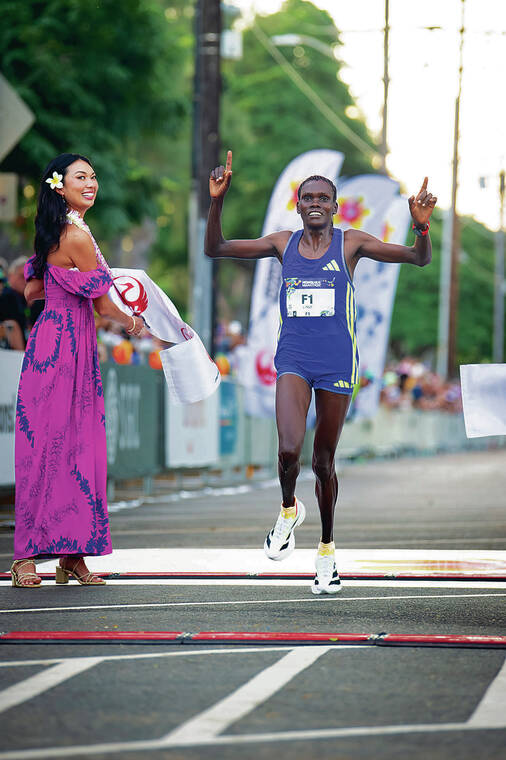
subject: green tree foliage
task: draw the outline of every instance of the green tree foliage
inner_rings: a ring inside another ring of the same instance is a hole
[[[370,160],[344,137],[314,106],[289,77],[251,28],[245,31],[243,39],[244,52],[242,60],[225,62],[223,73],[224,80],[221,136],[223,148],[231,147],[234,152],[234,170],[238,178],[227,200],[226,230],[233,237],[256,237],[261,233],[262,223],[273,186],[288,162],[302,152],[317,148],[328,148],[342,151],[346,155],[342,173],[353,174],[372,171]],[[355,132],[372,147],[376,147],[363,122],[348,119],[344,110],[354,102],[347,87],[339,78],[340,62],[308,44],[278,47],[290,66],[303,77],[307,85]],[[296,34],[313,38],[330,50],[339,46],[338,31],[328,13],[303,0],[286,0],[279,12],[265,17],[257,16],[254,23],[269,38],[279,35]]]
[[[194,36],[194,5],[186,0],[160,0],[176,48],[178,60],[176,69],[167,69],[166,73],[170,81],[170,87],[184,103],[184,109],[178,118],[177,129],[170,133],[161,131],[154,140],[149,141],[151,167],[153,172],[159,179],[156,197],[152,199],[151,217],[156,215],[158,234],[151,248],[150,255],[150,274],[168,295],[183,315],[188,318],[186,312],[190,286],[188,254],[188,205],[191,177],[192,105],[195,43]]]
[[[1,72],[34,112],[37,122],[2,163],[1,170],[20,173],[23,187],[36,186],[46,163],[59,152],[73,151],[89,155],[97,169],[101,187],[99,200],[89,219],[100,241],[113,240],[147,216],[156,221],[157,236],[151,248],[151,273],[184,313],[189,289],[187,250],[188,200],[190,181],[194,39],[193,28],[194,3],[187,0],[3,0],[0,33]],[[221,135],[222,157],[229,146],[234,152],[234,179],[225,207],[224,230],[227,237],[256,237],[260,234],[269,197],[281,170],[298,154],[314,148],[333,148],[346,154],[342,173],[349,176],[373,171],[370,160],[321,115],[291,80],[251,27],[244,32],[242,61],[224,61]],[[490,231],[470,220],[465,220],[461,242],[459,316],[459,361],[480,361],[491,357],[492,325],[493,242]],[[390,335],[394,352],[419,354],[434,348],[437,340],[441,222],[436,216],[431,231],[434,252],[432,266],[422,269],[404,266],[401,270]],[[307,44],[278,48],[290,66],[298,72],[315,93],[371,147],[376,146],[363,121],[347,119],[345,109],[354,102],[346,86],[339,77],[341,63]],[[278,13],[256,17],[254,23],[268,37],[285,34],[305,35],[339,51],[339,32],[329,15],[305,0],[286,0]],[[253,264],[220,262],[221,315],[247,323]],[[27,192],[23,197],[18,228],[28,248],[32,241],[35,199]]]
[[[350,175],[372,171],[371,161],[321,114],[273,57],[263,37],[292,34],[303,35],[320,42],[321,50],[310,44],[284,45],[278,49],[290,67],[298,73],[320,99],[373,149],[375,144],[364,123],[346,116],[345,109],[354,102],[348,88],[339,77],[340,63],[330,51],[340,49],[338,31],[328,13],[303,0],[286,0],[279,12],[255,19],[252,26],[243,34],[243,56],[241,61],[224,61],[221,139],[224,155],[226,148],[232,148],[234,155],[232,187],[227,197],[224,216],[224,232],[228,238],[255,238],[261,234],[264,217],[273,187],[283,169],[296,156],[311,149],[326,148],[343,151],[345,158],[342,172]],[[249,272],[250,280],[255,266],[250,262],[220,262],[220,291],[226,294],[230,306],[235,294],[243,291],[233,286]],[[235,304],[236,314],[243,323],[247,323],[249,305],[239,295]],[[255,32],[255,25],[260,31],[260,38]]]
[[[288,162],[301,152],[314,148],[331,148],[340,150],[346,155],[341,174],[351,176],[374,171],[369,159],[324,119],[271,56],[251,28],[244,33],[244,55],[241,61],[225,62],[222,131],[223,149],[230,147],[234,150],[234,179],[226,204],[224,224],[226,237],[255,237],[260,234],[267,205],[274,183]],[[492,350],[493,256],[493,234],[471,219],[462,220],[457,358],[459,363],[490,360]],[[430,266],[422,269],[406,266],[401,268],[392,322],[391,347],[396,354],[433,355],[437,344],[439,287],[442,217],[436,212],[431,229],[433,260]],[[279,48],[283,55],[320,97],[364,140],[374,147],[374,142],[362,121],[346,119],[345,108],[354,103],[347,87],[339,78],[340,63],[308,45]],[[313,37],[326,45],[339,46],[339,33],[329,15],[303,0],[287,0],[278,13],[256,18],[255,22],[268,37],[292,33]],[[253,264],[220,262],[221,292],[227,294],[227,306],[246,323],[248,305],[240,296],[245,270],[253,271]],[[413,241],[410,231],[408,245]]]
[[[92,216],[101,240],[113,237],[148,215],[159,215],[153,203],[162,189],[160,173],[153,170],[167,154],[171,140],[177,140],[188,108],[188,100],[181,84],[184,61],[180,46],[185,46],[188,40],[179,38],[180,27],[165,12],[159,0],[102,0],[98,3],[81,0],[3,0],[0,33],[0,50],[3,74],[36,115],[35,124],[5,160],[1,169],[19,172],[26,181],[36,185],[43,167],[57,154],[68,151],[88,155],[93,162],[101,184],[100,200]],[[27,238],[31,237],[33,228],[33,205],[24,209]]]
[[[469,218],[461,218],[461,249],[459,259],[459,291],[457,357],[457,364],[491,361],[492,353],[493,318],[493,289],[494,243],[493,234],[482,225]],[[399,357],[403,355],[433,355],[438,339],[439,282],[440,276],[442,233],[442,214],[436,210],[433,216],[431,231],[433,258],[430,265],[422,269],[405,265],[401,267],[391,326],[390,340],[393,353]]]
[[[493,324],[494,241],[493,233],[469,218],[464,218],[460,220],[462,225],[461,242],[461,250],[459,258],[459,293],[457,353],[458,363],[476,363],[492,361]]]
[[[397,289],[392,317],[390,336],[391,349],[396,356],[411,355],[419,356],[436,345],[437,341],[440,259],[442,228],[441,216],[436,208],[432,216],[430,232],[433,252],[431,264],[423,268],[405,264],[400,267]],[[406,241],[407,245],[413,244],[414,236],[410,229]]]

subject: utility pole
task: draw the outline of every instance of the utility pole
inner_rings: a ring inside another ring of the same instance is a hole
[[[504,268],[504,206],[505,184],[505,172],[503,169],[499,175],[499,193],[500,205],[499,228],[496,234],[495,244],[495,265],[494,288],[494,320],[493,343],[493,362],[502,364],[504,356],[504,303],[505,291]]]
[[[454,143],[453,160],[452,187],[451,222],[451,262],[449,323],[448,338],[448,357],[446,373],[448,377],[453,377],[456,372],[457,330],[459,287],[459,273],[460,229],[457,208],[458,172],[459,155],[458,151],[460,104],[462,87],[463,65],[463,49],[465,28],[464,24],[465,12],[465,0],[461,0],[461,19],[459,53],[458,90],[455,107]]]
[[[384,93],[382,121],[381,158],[381,170],[383,174],[387,175],[386,158],[388,152],[387,135],[388,102],[389,76],[389,33],[390,29],[389,22],[389,0],[385,0],[385,16],[384,39],[384,73],[383,77],[384,89]]]
[[[436,373],[442,377],[446,377],[448,370],[448,353],[450,302],[449,294],[450,290],[451,272],[451,253],[453,218],[453,213],[451,208],[444,211],[443,222],[441,250],[440,279],[438,321],[438,338],[436,362]]]
[[[192,325],[196,329],[208,351],[212,351],[213,333],[213,322],[215,310],[216,268],[213,261],[204,257],[204,237],[209,204],[209,173],[219,162],[219,121],[221,82],[220,59],[221,17],[220,0],[195,0],[195,58],[192,155],[192,180],[189,209],[189,243],[191,282],[190,300]]]

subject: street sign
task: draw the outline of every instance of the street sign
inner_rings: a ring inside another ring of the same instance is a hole
[[[243,55],[242,33],[236,30],[229,29],[221,31],[220,48],[221,57],[230,60],[241,60]]]
[[[31,126],[36,118],[32,112],[4,77],[0,73],[0,162],[18,142]]]

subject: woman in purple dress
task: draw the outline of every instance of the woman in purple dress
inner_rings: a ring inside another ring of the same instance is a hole
[[[105,581],[88,571],[83,557],[108,554],[112,552],[106,501],[106,448],[104,402],[98,359],[93,306],[99,314],[118,321],[130,334],[139,335],[143,328],[142,319],[122,313],[106,295],[112,284],[110,271],[83,218],[94,203],[99,186],[89,159],[76,154],[61,154],[48,165],[41,182],[36,220],[35,254],[25,266],[26,298],[29,303],[45,297],[45,307],[29,335],[19,383],[15,434],[16,518],[13,562],[11,572],[13,587],[38,588],[42,579],[36,574],[35,561],[43,558],[60,557],[55,582],[66,583],[71,576],[84,585],[102,585]]]

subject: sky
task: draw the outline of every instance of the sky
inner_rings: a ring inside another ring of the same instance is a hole
[[[390,0],[389,94],[387,136],[390,151],[387,161],[388,173],[401,183],[401,189],[408,194],[417,193],[424,176],[429,176],[429,190],[438,197],[438,207],[448,208],[451,203],[455,103],[458,87],[459,43],[463,0]],[[499,224],[499,171],[506,168],[506,98],[503,84],[506,71],[506,2],[502,0],[466,0],[464,20],[463,73],[461,94],[457,208],[459,213],[472,216],[495,230]],[[383,56],[384,0],[312,0],[313,4],[329,12],[341,33],[342,46],[339,55],[344,64],[341,77],[349,86],[364,119],[374,136],[381,134],[383,94]],[[275,12],[281,5],[283,0],[233,0],[246,14],[253,9],[261,13]],[[442,27],[431,31],[426,27]]]

